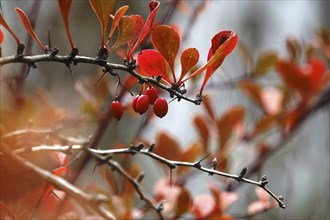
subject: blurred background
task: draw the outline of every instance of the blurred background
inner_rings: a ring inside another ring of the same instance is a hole
[[[240,41],[246,45],[255,59],[260,52],[267,50],[276,50],[281,56],[286,57],[285,41],[289,36],[307,42],[312,40],[316,30],[321,28],[330,29],[330,1],[191,1],[187,1],[179,1],[178,6],[167,19],[163,19],[170,1],[162,1],[156,20],[165,22],[178,27],[182,36],[181,51],[189,47],[195,47],[199,50],[201,64],[205,61],[212,37],[221,30],[230,29],[237,33]],[[287,209],[274,209],[266,213],[258,215],[253,219],[330,219],[330,191],[329,136],[330,130],[329,109],[322,109],[307,120],[294,136],[287,142],[283,148],[266,161],[259,174],[266,174],[269,180],[269,187],[277,194],[282,194],[286,201]],[[65,66],[54,63],[39,63],[37,69],[32,69],[26,82],[25,92],[30,93],[37,88],[43,88],[47,91],[55,104],[77,113],[81,112],[82,98],[74,87],[69,71]],[[247,108],[246,119],[247,126],[254,123],[259,111],[240,90],[221,86],[223,82],[228,82],[244,74],[246,70],[236,49],[226,60],[212,79],[205,91],[212,99],[212,103],[218,117],[231,106],[237,104],[243,105]],[[174,101],[169,104],[169,112],[165,119],[153,119],[143,131],[142,135],[145,139],[153,141],[159,131],[166,131],[171,135],[184,147],[195,141],[197,136],[192,120],[196,113],[203,113],[204,109],[184,101],[178,102]],[[87,1],[73,1],[70,16],[70,28],[74,43],[79,49],[79,55],[95,56],[100,44],[100,29],[98,21]],[[35,30],[42,42],[47,45],[47,31],[50,31],[52,45],[60,49],[59,54],[69,54],[70,48],[56,1],[40,1]],[[100,146],[111,146],[111,143],[119,142],[125,144],[130,144],[146,118],[125,116],[120,123],[112,121]],[[5,1],[1,1],[3,14],[9,25],[24,43],[26,34],[13,8],[18,7],[27,12],[36,6],[35,1]],[[253,148],[253,143],[239,142],[231,157],[235,157],[235,164],[231,164],[231,172],[238,173],[244,166],[248,166],[251,158],[249,148]],[[235,214],[241,213],[254,198],[254,193],[250,185],[242,185],[238,188],[239,198],[228,212]],[[148,14],[147,1],[118,1],[116,8],[127,3],[130,7],[127,14],[139,14],[146,18]],[[100,69],[94,66],[85,64],[72,67],[77,80],[85,80]],[[213,179],[201,174],[190,187],[194,195],[205,191],[205,182]],[[6,37],[2,46],[2,56],[13,55],[17,49],[11,37]],[[6,65],[0,70],[13,75],[20,70],[20,65]],[[79,128],[81,133],[87,135],[93,132],[94,126]],[[42,53],[41,49],[34,44],[31,54]],[[155,176],[150,179],[157,179],[158,173],[151,169],[145,172]],[[111,55],[108,60],[121,63],[117,56]],[[191,16],[199,6],[200,10],[197,17]],[[201,85],[199,81],[187,85],[188,89],[196,84]],[[270,77],[270,85],[278,79]],[[191,96],[195,97],[196,91],[191,91]],[[110,81],[115,78],[108,77],[105,79]],[[250,177],[258,179],[257,175]],[[114,86],[110,92],[114,93]],[[145,186],[152,188],[152,184]],[[107,102],[113,101],[109,98]],[[127,102],[132,98],[128,97]]]

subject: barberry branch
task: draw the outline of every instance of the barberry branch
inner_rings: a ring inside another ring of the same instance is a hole
[[[71,150],[78,150],[83,149],[96,159],[101,162],[105,162],[113,168],[114,164],[109,164],[111,160],[111,156],[117,154],[129,154],[134,155],[139,153],[150,157],[167,166],[171,169],[175,169],[177,166],[194,168],[209,174],[210,175],[217,175],[233,179],[239,182],[243,182],[251,184],[260,187],[276,200],[279,206],[284,209],[285,208],[285,204],[282,196],[277,196],[269,189],[265,186],[269,183],[265,175],[259,181],[255,181],[244,177],[246,174],[246,168],[243,168],[241,173],[239,175],[226,173],[213,169],[201,166],[201,161],[193,162],[186,162],[171,160],[165,158],[157,154],[153,153],[151,148],[145,149],[145,145],[142,143],[136,146],[133,145],[127,148],[115,149],[101,150],[88,148],[84,148],[80,145],[66,146],[39,146],[31,148],[32,151],[49,151],[49,150],[66,152],[70,149]],[[149,198],[144,195],[141,189],[136,186],[137,182],[133,178],[129,180],[135,188],[140,196],[142,200],[145,200],[149,205],[153,203],[150,200],[146,201],[145,198]],[[117,167],[116,170],[122,174],[126,178],[127,178],[123,172],[127,172],[123,170],[117,170]],[[158,210],[153,204],[151,207],[158,212]],[[18,151],[20,153],[22,152]]]
[[[93,195],[87,194],[65,180],[52,174],[52,173],[39,167],[32,163],[24,159],[20,156],[10,151],[10,148],[2,144],[0,149],[2,153],[3,153],[5,157],[9,158],[18,164],[21,165],[27,169],[30,170],[38,176],[54,186],[59,189],[64,191],[80,203],[92,209],[101,216],[106,219],[116,219],[112,212],[109,211],[104,203],[105,203],[109,200],[105,196],[100,194],[98,195]]]
[[[66,66],[75,65],[79,63],[91,64],[96,65],[103,67],[106,72],[112,73],[113,70],[122,70],[134,76],[141,83],[149,83],[169,92],[171,97],[175,97],[179,100],[183,99],[190,102],[196,104],[194,105],[198,105],[202,102],[200,98],[192,99],[188,97],[184,96],[184,94],[178,90],[173,86],[167,86],[161,83],[159,79],[151,77],[146,77],[141,75],[137,72],[134,69],[130,64],[126,65],[113,63],[103,60],[96,58],[84,56],[75,55],[74,57],[71,55],[66,55],[62,56],[51,53],[50,54],[34,55],[30,56],[22,55],[14,55],[0,58],[0,66],[13,63],[24,63],[33,68],[37,68],[36,63],[43,62],[56,62],[65,64]]]

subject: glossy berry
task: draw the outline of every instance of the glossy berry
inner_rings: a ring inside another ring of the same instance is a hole
[[[122,104],[118,101],[116,100],[112,102],[111,107],[111,111],[114,117],[118,120],[120,120],[123,114],[123,109]]]
[[[156,89],[157,88],[152,87],[151,88],[147,88],[145,92],[145,96],[146,95],[148,96],[150,100],[150,104],[153,105],[155,101],[158,97],[158,93]]]
[[[136,102],[136,110],[139,114],[143,114],[147,111],[149,107],[150,101],[149,97],[146,95],[140,95]]]
[[[136,105],[137,101],[140,96],[141,95],[137,95],[137,97],[136,95],[132,102],[132,107],[135,112],[137,112]]]
[[[161,98],[157,98],[155,102],[154,101],[153,110],[155,115],[161,118],[162,118],[167,114],[168,110],[168,105],[167,101],[163,98],[159,97]]]

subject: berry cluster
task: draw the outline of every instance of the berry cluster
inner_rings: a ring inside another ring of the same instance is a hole
[[[162,118],[167,114],[168,110],[168,104],[165,98],[159,97],[156,88],[152,87],[148,87],[144,93],[145,94],[138,95],[134,98],[132,104],[133,110],[141,115],[145,113],[149,109],[149,105],[153,105],[153,110],[155,115],[161,118]],[[122,105],[118,100],[114,100],[111,105],[110,109],[114,117],[118,120],[120,120],[123,114],[123,109]]]

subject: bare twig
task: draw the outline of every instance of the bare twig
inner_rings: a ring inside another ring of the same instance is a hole
[[[109,159],[108,155],[106,156],[102,156],[101,154],[95,153],[92,151],[88,151],[93,155],[91,156],[102,163],[105,163],[120,174],[122,176],[128,180],[132,186],[133,186],[140,197],[141,200],[145,201],[145,203],[153,209],[159,217],[160,219],[164,219],[160,209],[156,206],[152,200],[144,191],[140,185],[138,179],[135,179],[128,174],[122,167],[119,163],[111,159]]]
[[[106,219],[117,219],[106,207],[104,203],[107,202],[107,198],[103,195],[99,194],[100,195],[91,195],[87,194],[65,180],[52,174],[52,173],[39,167],[28,161],[24,159],[18,155],[11,152],[8,147],[1,144],[1,150],[5,156],[11,159],[17,163],[23,166],[27,169],[30,170],[43,179],[57,188],[64,191],[80,203],[89,208],[93,210],[101,216]]]

